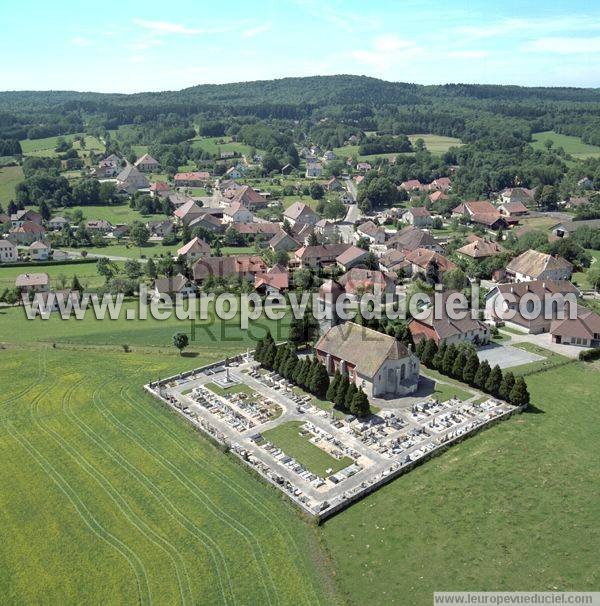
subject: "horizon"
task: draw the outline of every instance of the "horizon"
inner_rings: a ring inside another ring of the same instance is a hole
[[[506,85],[537,87],[598,88],[600,84],[600,7],[591,0],[551,0],[542,8],[509,0],[490,8],[482,0],[462,1],[449,7],[441,0],[435,0],[424,6],[413,0],[398,5],[385,2],[366,7],[355,1],[320,6],[312,0],[296,0],[283,6],[269,0],[258,7],[233,0],[226,15],[216,6],[198,6],[189,0],[180,1],[175,9],[166,10],[155,1],[146,3],[143,13],[110,0],[103,4],[103,14],[67,1],[56,8],[35,0],[28,2],[31,12],[10,4],[0,8],[5,30],[0,49],[13,58],[3,73],[3,92],[24,91],[70,91],[120,94],[173,91],[200,85],[277,80],[283,78],[348,74],[372,77],[392,82],[407,82],[425,85],[452,83]],[[32,22],[28,17],[33,10],[39,18]],[[22,42],[23,31],[27,31],[27,45]]]
[[[548,85],[549,86],[515,84],[511,83],[501,84],[490,82],[470,82],[466,81],[444,82],[432,84],[422,84],[414,82],[399,80],[390,80],[364,74],[336,73],[334,74],[292,75],[270,78],[263,78],[255,80],[242,80],[222,82],[200,82],[177,89],[167,89],[143,90],[131,92],[86,90],[82,89],[0,89],[0,94],[9,93],[65,93],[88,94],[127,95],[179,92],[192,88],[207,86],[229,86],[243,84],[269,83],[287,80],[293,80],[319,78],[349,77],[374,79],[385,83],[424,86],[485,86],[514,87],[528,89],[568,89],[600,91],[600,84],[596,86]]]

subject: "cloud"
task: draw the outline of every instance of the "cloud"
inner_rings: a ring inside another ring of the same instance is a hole
[[[226,26],[215,28],[192,28],[182,24],[164,21],[155,21],[139,19],[134,19],[133,23],[138,26],[157,34],[164,35],[176,35],[195,36],[205,34],[213,34],[229,32],[234,26]]]
[[[512,17],[484,24],[460,26],[456,28],[455,32],[460,37],[479,39],[501,36],[505,38],[517,35],[529,34],[536,35],[553,32],[559,32],[589,30],[599,30],[598,16],[580,14],[571,16],[563,15],[558,17],[538,18],[530,18]]]
[[[83,37],[78,36],[71,39],[71,43],[76,46],[83,47],[90,46],[92,45],[92,41],[90,39]]]
[[[417,45],[415,41],[401,38],[393,34],[384,34],[374,39],[372,49],[360,50],[353,51],[352,55],[356,60],[373,68],[379,71],[385,71],[394,65],[405,59],[417,56],[423,53],[423,49]]]
[[[490,55],[489,51],[481,50],[464,50],[450,51],[446,53],[446,57],[462,59],[463,58],[467,59],[472,58],[472,59],[483,58],[487,57]]]
[[[581,54],[585,53],[589,54],[596,53],[600,53],[600,37],[595,37],[581,38],[559,37],[547,37],[534,40],[524,45],[524,50],[535,52],[563,54]]]
[[[267,23],[250,28],[242,32],[242,36],[245,38],[252,38],[268,31],[271,29],[272,25],[271,23]]]

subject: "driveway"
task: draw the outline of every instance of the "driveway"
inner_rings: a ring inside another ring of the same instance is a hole
[[[588,348],[577,346],[553,343],[550,333],[541,333],[536,335],[530,334],[518,334],[504,332],[500,329],[503,334],[511,336],[511,342],[528,342],[544,348],[556,353],[573,359],[577,359],[581,351]]]
[[[497,365],[502,369],[527,364],[532,362],[544,360],[545,357],[508,345],[491,344],[478,350],[478,356],[480,361],[487,360],[492,368]]]

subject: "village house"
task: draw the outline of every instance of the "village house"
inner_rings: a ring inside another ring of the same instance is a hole
[[[231,166],[225,173],[225,175],[230,179],[237,179],[241,178],[244,174],[237,168],[239,167]]]
[[[150,184],[149,190],[152,197],[159,196],[165,196],[171,189],[167,182],[160,181],[158,182],[154,182]]]
[[[282,167],[281,172],[284,175],[288,175],[292,173],[295,169],[295,168],[292,164],[288,163]]]
[[[414,250],[418,248],[422,248],[442,253],[442,248],[438,242],[431,233],[422,230],[412,226],[407,226],[393,236],[385,243],[388,250],[392,249],[408,251]]]
[[[201,228],[216,234],[225,232],[225,227],[221,219],[209,213],[204,212],[192,219],[188,224],[189,229]]]
[[[591,309],[577,305],[577,311],[576,318],[572,319],[568,317],[562,320],[554,320],[551,325],[550,331],[552,342],[559,344],[564,344],[581,346],[586,347],[600,347],[600,316]]]
[[[306,178],[317,178],[321,177],[323,168],[321,163],[317,162],[308,162],[307,160],[305,175]]]
[[[474,236],[471,242],[456,250],[456,254],[460,256],[476,260],[488,258],[505,252],[505,249],[501,245],[496,242],[491,241],[487,239]]]
[[[89,232],[101,234],[107,234],[113,230],[113,226],[109,221],[105,220],[100,220],[90,219],[85,222],[85,227]]]
[[[508,264],[506,268],[506,276],[511,280],[517,282],[536,280],[570,280],[573,268],[572,264],[561,257],[557,257],[531,249],[512,259]]]
[[[189,225],[192,221],[200,216],[206,212],[206,211],[196,204],[195,200],[191,200],[186,203],[178,208],[174,211],[174,215],[179,222],[184,225]]]
[[[116,178],[116,184],[117,190],[124,191],[129,194],[132,194],[141,189],[149,189],[150,184],[146,176],[139,171],[133,164],[127,164],[118,174]]]
[[[377,295],[384,299],[386,295],[393,295],[395,292],[395,283],[393,279],[381,271],[355,267],[351,269],[339,278],[338,282],[343,288],[346,294],[354,297],[358,297],[363,294],[372,294]]]
[[[559,223],[551,228],[554,236],[561,238],[570,236],[579,228],[587,227],[596,230],[600,229],[600,219],[589,219],[591,220],[571,221],[566,221]]]
[[[590,201],[588,197],[574,196],[565,201],[565,207],[569,209],[575,210],[586,207],[590,205]]]
[[[2,239],[0,242],[0,263],[7,263],[14,262],[18,260],[18,250],[16,246],[8,240]]]
[[[519,201],[514,201],[510,202],[503,203],[498,206],[498,210],[503,217],[513,218],[511,219],[522,217],[528,215],[529,211],[527,207],[523,205],[523,203]]]
[[[403,189],[410,192],[410,191],[414,191],[419,190],[423,187],[420,181],[416,179],[411,179],[401,183],[399,186],[399,189]]]
[[[15,286],[20,289],[21,293],[27,293],[32,292],[36,293],[41,292],[48,292],[50,289],[50,280],[48,274],[44,273],[26,273],[18,275],[15,281]]]
[[[174,297],[178,295],[186,299],[196,291],[195,285],[190,280],[180,273],[179,273],[174,276],[156,279],[154,282],[154,287],[153,298],[158,299],[162,296]]]
[[[237,202],[223,210],[223,223],[252,223],[254,220],[254,216],[252,212],[238,202]]]
[[[291,236],[283,230],[282,230],[273,236],[269,241],[269,247],[272,251],[277,252],[283,252],[281,251],[289,252],[298,250],[302,245]]]
[[[478,224],[492,230],[503,229],[507,228],[509,224],[517,220],[504,217],[500,214],[499,210],[486,200],[474,201],[465,202],[460,204],[452,210],[452,216],[456,218],[466,217],[470,223]]]
[[[360,172],[367,172],[373,169],[370,163],[366,162],[358,162],[356,166],[356,170]]]
[[[429,199],[432,204],[441,200],[445,200],[449,199],[449,196],[447,195],[442,191],[434,191],[433,193],[429,194],[428,199]]]
[[[464,306],[460,307],[456,318],[450,318],[446,305],[447,297],[453,293],[447,292],[440,298],[440,304],[438,308],[433,304],[426,311],[423,317],[413,318],[409,321],[408,327],[416,344],[423,339],[427,340],[432,339],[439,346],[443,344],[458,344],[464,342],[470,342],[477,346],[489,343],[490,339],[490,329],[485,323],[474,317],[472,311]]]
[[[186,261],[192,263],[201,258],[204,258],[210,256],[211,250],[210,246],[207,242],[195,236],[192,240],[177,250],[177,257],[183,256]]]
[[[195,171],[193,172],[184,172],[175,174],[174,179],[174,183],[175,187],[204,187],[210,180],[210,176],[209,172],[203,171]]]
[[[393,249],[388,251],[379,258],[379,268],[386,273],[404,277],[408,275],[412,272],[412,265],[406,258],[406,252],[402,250],[397,250]]]
[[[375,224],[372,220],[363,223],[356,228],[355,239],[357,241],[365,239],[371,244],[381,245],[385,243],[386,236],[384,228]]]
[[[327,162],[334,160],[336,156],[335,157],[335,153],[331,150],[326,150],[328,151],[325,151],[322,157],[323,160]]]
[[[46,261],[49,259],[51,251],[51,247],[43,241],[37,241],[32,243],[29,247],[29,253],[31,260],[38,261]]]
[[[294,257],[291,262],[294,267],[305,268],[316,268],[334,264],[337,257],[353,246],[349,244],[324,244],[312,246],[303,246],[294,253]]]
[[[267,207],[268,203],[268,199],[248,185],[243,185],[233,189],[225,190],[223,202],[224,206],[231,205],[239,203],[250,211],[255,211]]]
[[[351,246],[335,258],[336,263],[342,270],[347,271],[363,262],[369,253],[361,248],[355,246]]]
[[[10,231],[7,238],[17,245],[29,245],[34,242],[39,241],[44,241],[46,237],[46,230],[40,225],[33,222],[27,221],[20,226]]]
[[[448,192],[451,188],[451,179],[448,177],[440,177],[433,180],[428,186],[428,190],[437,190],[443,192]]]
[[[337,224],[333,221],[326,219],[320,219],[314,226],[314,231],[319,237],[319,243],[325,243],[339,241],[339,235],[338,228]]]
[[[92,169],[91,174],[97,178],[113,178],[121,172],[124,160],[115,154],[110,154],[109,156],[99,162],[97,168]]]
[[[151,237],[163,238],[172,234],[174,230],[174,225],[172,221],[168,219],[163,220],[159,220],[149,221],[146,224],[146,228],[149,230]]]
[[[292,227],[297,223],[311,224],[314,225],[319,221],[320,217],[312,208],[306,204],[301,202],[295,202],[283,212],[283,218],[289,222]]]
[[[10,219],[12,227],[15,228],[22,227],[26,223],[30,222],[42,226],[42,216],[37,212],[29,209],[27,210],[20,210],[13,214]]]
[[[141,172],[155,172],[160,169],[160,165],[158,161],[148,154],[146,153],[135,162],[135,167]]]
[[[421,228],[424,227],[429,227],[432,223],[432,218],[430,212],[424,207],[412,207],[403,213],[402,218],[403,221],[406,222],[415,227]]]
[[[500,201],[501,205],[515,203],[517,202],[525,206],[530,205],[534,203],[534,190],[521,187],[517,187],[513,188],[507,188],[500,192]]]
[[[264,273],[256,274],[254,282],[254,287],[257,292],[266,296],[273,295],[279,295],[285,292],[289,289],[289,270],[278,263]]]
[[[268,241],[282,229],[279,224],[263,221],[251,223],[231,223],[229,227],[236,230],[238,232],[243,235],[248,236],[252,239],[259,238],[264,241]]]
[[[326,182],[324,186],[327,191],[338,191],[344,188],[343,187],[343,186],[337,178],[337,177],[333,176]]]
[[[181,207],[190,202],[195,201],[191,197],[179,192],[169,193],[167,196],[169,201],[175,210]]]
[[[422,248],[418,248],[414,250],[406,252],[406,261],[411,264],[411,275],[415,275],[421,273],[426,274],[429,268],[433,265],[436,264],[440,275],[451,270],[456,269],[456,265],[451,261],[439,253],[434,251]]]
[[[501,323],[528,333],[537,334],[549,331],[552,321],[556,320],[559,312],[563,312],[568,315],[568,304],[575,304],[581,293],[572,283],[567,280],[556,281],[549,279],[513,283],[499,284],[486,294],[484,316],[488,322]],[[539,308],[536,312],[536,302],[539,302]]]
[[[263,274],[267,272],[268,267],[262,258],[258,255],[231,255],[233,256],[210,257],[198,260],[193,267],[193,278],[195,282],[201,284],[210,278],[217,279],[229,279],[234,278],[254,281],[256,274]]]
[[[410,395],[417,390],[419,378],[419,360],[406,346],[393,337],[351,322],[347,322],[330,328],[319,340],[315,346],[315,352],[318,359],[327,368],[328,374],[332,375],[337,371],[348,376],[353,383],[371,397],[390,398]]]
[[[58,216],[50,219],[47,224],[48,228],[53,231],[60,231],[65,227],[70,225],[69,221],[63,217]]]

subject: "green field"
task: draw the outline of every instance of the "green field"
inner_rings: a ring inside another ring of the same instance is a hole
[[[6,212],[7,204],[10,200],[15,198],[15,186],[24,179],[23,173],[20,166],[8,166],[0,168],[0,202],[3,206],[5,212]]]
[[[2,545],[0,549],[0,590],[4,603],[104,604],[326,604],[338,602],[326,577],[328,568],[319,547],[316,528],[304,522],[276,490],[256,480],[241,465],[205,440],[141,389],[143,382],[187,368],[190,362],[181,357],[57,350],[42,348],[25,348],[0,351],[0,382],[3,386],[0,425],[0,481],[4,489],[0,493]]]
[[[600,251],[592,250],[587,251],[592,255],[592,262],[589,268],[582,272],[575,272],[573,275],[573,281],[580,287],[586,289],[591,289],[592,287],[587,275],[590,268],[596,269],[600,267]]]
[[[61,276],[65,278],[67,287],[70,286],[73,276],[76,275],[83,287],[91,289],[101,287],[105,281],[104,277],[100,276],[97,272],[95,263],[66,263],[41,266],[32,265],[19,267],[0,266],[0,293],[6,288],[13,288],[15,284],[15,280],[18,275],[25,273],[45,273],[49,275],[53,287],[57,288],[61,287],[59,283]]]
[[[233,152],[245,155],[250,163],[252,160],[250,155],[252,148],[244,143],[237,142],[233,142],[230,137],[197,137],[191,140],[191,146],[196,149],[201,149],[209,153],[218,155],[221,152]],[[222,139],[223,143],[219,143]]]
[[[22,150],[24,155],[35,156],[42,156],[55,157],[59,154],[55,150],[60,138],[71,142],[76,136],[80,136],[82,133],[59,136],[55,136],[39,139],[26,139],[20,141]],[[95,137],[89,135],[85,135],[85,141],[86,145],[84,151],[91,151],[100,152],[104,151],[104,145]],[[76,150],[81,151],[80,142],[73,145]]]
[[[413,144],[419,138],[424,140],[426,147],[432,154],[437,155],[442,154],[449,150],[452,147],[462,146],[461,140],[457,138],[430,134],[415,134],[408,137]]]
[[[140,221],[145,222],[153,220],[162,220],[166,218],[163,214],[151,215],[143,215],[138,211],[132,208],[128,204],[109,206],[75,206],[67,208],[59,209],[53,214],[61,216],[70,215],[80,209],[85,219],[104,220],[108,221],[113,225],[121,223],[130,223],[134,221]]]
[[[413,143],[420,138],[424,140],[426,147],[432,154],[439,155],[447,151],[450,147],[463,145],[459,139],[455,138],[429,134],[418,134],[416,135],[409,135],[409,138]],[[360,161],[368,161],[380,157],[384,157],[389,159],[402,154],[394,153],[390,153],[366,155],[358,155],[359,145],[349,145],[333,149],[334,153],[341,158],[345,158],[349,156],[354,156]]]
[[[535,149],[546,149],[544,143],[548,140],[552,140],[555,148],[561,147],[569,154],[578,159],[583,159],[592,157],[596,158],[600,157],[600,147],[583,143],[579,137],[560,134],[553,131],[545,131],[532,134],[533,141],[532,146]]]
[[[353,460],[348,457],[336,459],[320,448],[308,441],[310,436],[299,435],[300,428],[304,423],[300,421],[289,421],[262,433],[263,438],[283,450],[287,455],[292,457],[309,471],[322,477],[328,477],[327,469],[332,469],[334,473],[352,464]]]
[[[475,590],[479,591],[550,590],[596,591],[600,582],[600,570],[594,563],[600,550],[600,500],[598,492],[600,469],[597,448],[600,438],[600,408],[596,405],[600,386],[599,368],[575,362],[567,366],[527,377],[538,412],[524,413],[464,441],[441,456],[408,473],[324,524],[325,540],[346,598],[352,604],[431,604],[433,591]]]

